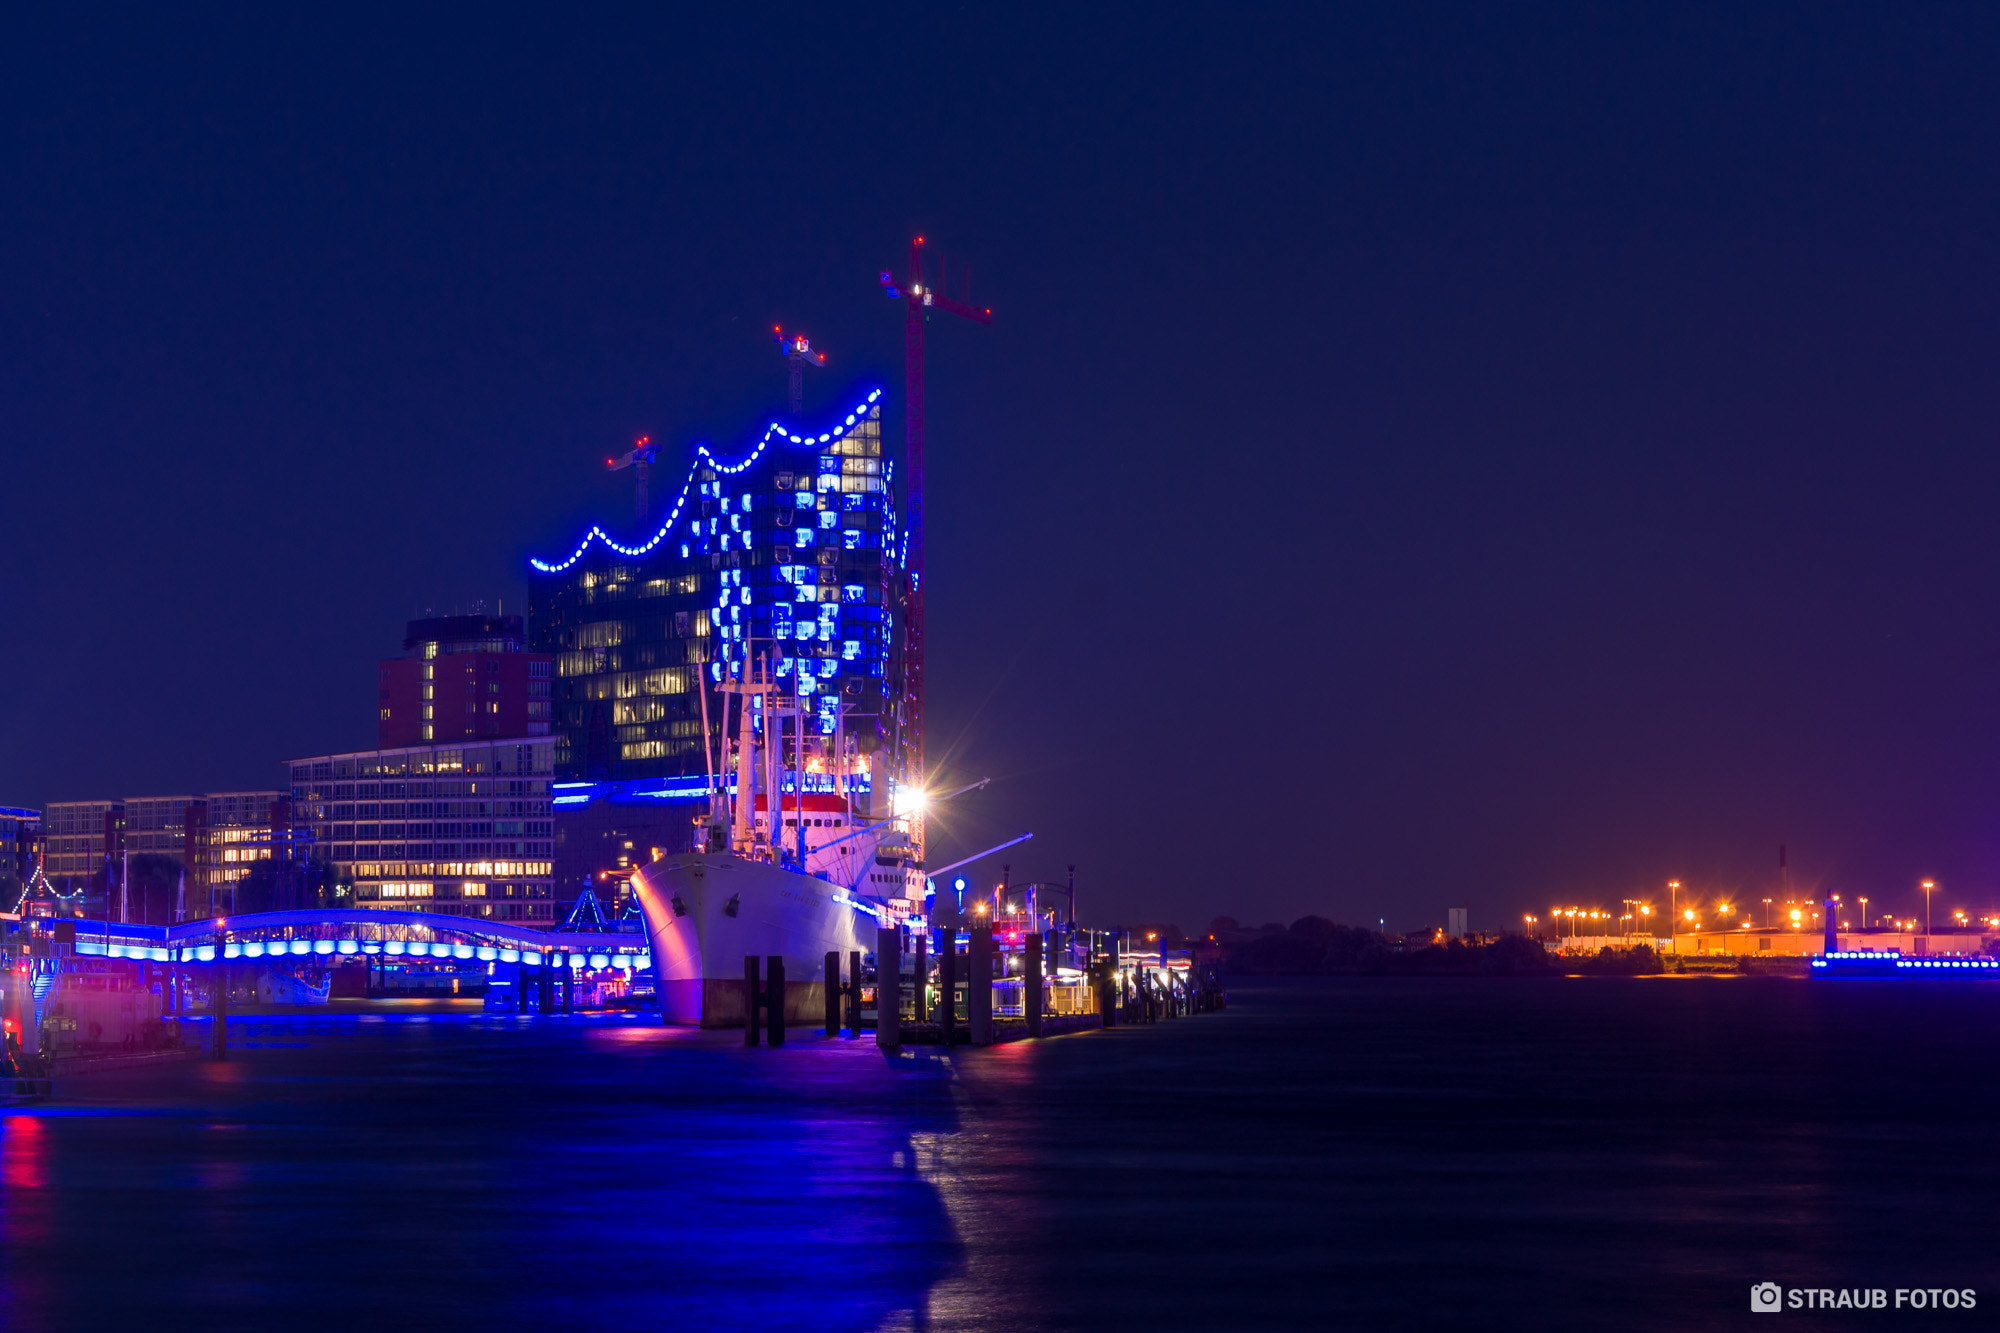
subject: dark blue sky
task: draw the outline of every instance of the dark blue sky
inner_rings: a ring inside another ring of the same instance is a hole
[[[1087,914],[1104,919],[1330,916],[1416,927],[1462,904],[1487,928],[1559,899],[1616,899],[1667,880],[1759,897],[1785,841],[1801,876],[1892,903],[1933,874],[1956,902],[1999,902],[2000,454],[1995,452],[2000,116],[1989,8],[1656,8],[1186,11],[779,13],[763,25],[692,26],[682,17],[219,13],[82,22],[15,14],[0,62],[0,496],[8,652],[0,660],[0,803],[271,784],[282,757],[372,744],[373,672],[415,609],[524,597],[523,563],[630,509],[600,460],[641,432],[669,446],[742,440],[783,401],[770,324],[803,325],[832,356],[807,401],[830,409],[864,383],[901,388],[901,324],[874,282],[920,232],[965,261],[994,325],[936,324],[930,375],[932,754],[997,783],[955,812],[940,851],[1036,829],[1015,874],[1078,872]]]

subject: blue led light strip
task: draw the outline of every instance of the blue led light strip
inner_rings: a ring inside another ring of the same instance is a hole
[[[703,443],[696,446],[696,457],[666,522],[650,540],[636,547],[621,546],[600,527],[593,525],[567,560],[555,565],[534,557],[529,560],[531,567],[540,573],[559,573],[574,565],[584,555],[593,539],[601,540],[610,549],[626,556],[638,556],[647,553],[665,539],[680,516],[696,473],[705,459],[720,472],[729,475],[740,473],[754,463],[775,436],[796,445],[823,445],[841,439],[866,417],[866,410],[878,401],[883,391],[877,387],[849,414],[839,428],[816,436],[793,434],[777,423],[772,423],[748,455],[735,464],[725,464]]]

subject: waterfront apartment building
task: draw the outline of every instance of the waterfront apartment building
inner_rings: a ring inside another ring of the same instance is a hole
[[[294,824],[311,832],[314,858],[331,864],[352,884],[353,906],[369,909],[408,909],[552,926],[560,917],[552,874],[551,785],[557,741],[548,735],[398,747],[290,760],[290,812]]]
[[[122,851],[123,800],[87,800],[51,802],[44,809],[44,872],[53,887],[66,895],[81,889],[106,870],[110,858]]]
[[[566,778],[617,783],[705,775],[701,675],[712,686],[749,659],[769,656],[780,688],[805,699],[816,744],[828,744],[838,729],[862,763],[878,769],[899,738],[893,707],[900,694],[901,654],[895,631],[903,581],[891,470],[882,455],[879,390],[857,398],[854,409],[805,434],[776,424],[739,449],[716,452],[700,445],[675,503],[659,522],[620,544],[595,527],[565,557],[532,561],[529,644],[554,660],[553,716],[557,773]],[[714,726],[721,695],[707,696]]]
[[[413,620],[406,626],[405,657],[382,661],[378,668],[378,748],[393,749],[436,743],[549,734],[552,711],[551,659],[545,654],[525,652],[524,618],[516,616],[461,615]]]
[[[89,885],[95,894],[116,883],[129,856],[148,855],[176,862],[185,878],[175,909],[177,919],[235,909],[235,889],[259,862],[273,858],[274,829],[282,830],[287,821],[282,790],[129,797],[114,801],[59,802],[50,804],[46,873],[53,887],[66,894]]]

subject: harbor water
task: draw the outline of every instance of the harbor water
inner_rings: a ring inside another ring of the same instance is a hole
[[[356,1327],[938,1328],[1688,1328],[1740,1323],[1749,1286],[1976,1288],[1983,1318],[2000,1304],[1990,1243],[2000,1211],[1992,1113],[2000,986],[1660,977],[1567,979],[1337,979],[1237,984],[1225,1013],[975,1050],[918,1049],[887,1059],[871,1045],[798,1032],[780,1049],[628,1017],[515,1018],[427,1002],[232,1018],[227,1062],[198,1059],[70,1078],[50,1102],[0,1113],[0,1328],[207,1327],[334,1319]]]

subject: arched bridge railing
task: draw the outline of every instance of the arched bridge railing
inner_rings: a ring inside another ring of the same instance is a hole
[[[627,932],[559,932],[538,930],[507,922],[421,912],[342,909],[307,909],[242,915],[159,926],[50,918],[35,925],[74,925],[78,954],[158,962],[211,963],[219,956],[225,960],[319,956],[427,957],[598,968],[623,966],[638,969],[651,966],[645,935]]]

